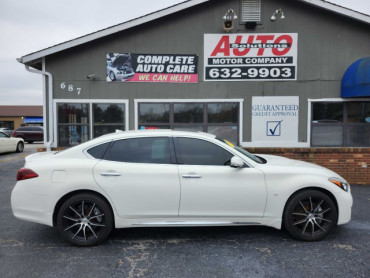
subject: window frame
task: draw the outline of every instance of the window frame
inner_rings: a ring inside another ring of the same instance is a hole
[[[243,104],[244,100],[240,99],[196,99],[198,100],[190,99],[135,99],[135,129],[139,130],[141,126],[169,126],[169,129],[173,129],[175,127],[181,127],[202,126],[204,132],[208,132],[208,126],[229,126],[231,127],[236,126],[237,141],[236,144],[240,144],[242,141],[242,126]],[[237,104],[237,123],[208,123],[208,104],[230,104],[233,103]],[[140,122],[140,104],[158,104],[158,103],[170,105],[170,115],[168,123],[156,123]],[[203,123],[174,123],[174,104],[203,104]]]
[[[353,147],[348,145],[348,127],[359,126],[365,126],[370,124],[368,123],[360,123],[348,122],[348,103],[370,103],[369,99],[360,99],[356,100],[352,99],[323,99],[321,100],[311,100],[311,104],[310,111],[311,114],[309,118],[310,136],[310,147]],[[312,145],[313,139],[313,126],[339,126],[343,128],[342,139],[343,144],[340,146],[316,145]],[[328,122],[316,123],[313,122],[313,111],[315,103],[341,103],[343,110],[343,122],[332,123]],[[360,146],[363,147],[370,147],[368,146]]]
[[[204,166],[209,167],[207,166],[226,167],[232,167],[229,165],[220,165],[206,164],[208,165],[200,164],[186,164],[182,163],[182,154],[180,150],[179,145],[178,139],[181,138],[197,140],[199,140],[212,144],[229,153],[231,156],[230,161],[233,156],[237,156],[234,153],[227,149],[222,145],[209,140],[207,140],[204,138],[199,138],[188,136],[173,136],[173,143],[175,148],[176,160],[177,164],[179,165],[198,166]]]
[[[122,138],[118,138],[111,141],[103,156],[101,159],[102,160],[117,163],[123,163],[142,164],[149,164],[164,165],[168,165],[177,164],[177,160],[176,158],[173,137],[164,135],[159,135],[157,136],[141,136]],[[140,162],[132,162],[122,161],[110,160],[106,158],[106,156],[109,151],[116,142],[125,140],[142,139],[146,139],[149,138],[167,138],[169,146],[170,162],[171,163],[160,163]],[[101,144],[108,143],[106,142],[105,142]]]
[[[129,130],[129,100],[127,99],[70,99],[53,99],[53,109],[54,107],[53,116],[54,114],[53,121],[54,125],[53,127],[54,147],[59,146],[60,143],[59,138],[59,129],[58,108],[58,104],[68,103],[73,104],[88,104],[89,113],[88,116],[88,128],[89,130],[88,135],[90,140],[94,138],[93,129],[94,124],[93,121],[93,104],[124,104],[125,111],[124,112],[124,129],[125,131]],[[61,124],[64,125],[69,125],[67,124]],[[78,124],[72,124],[75,125],[80,125]]]

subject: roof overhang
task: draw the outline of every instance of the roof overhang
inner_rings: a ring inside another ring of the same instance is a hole
[[[151,21],[161,18],[166,16],[209,1],[211,0],[189,0],[178,4],[155,12],[108,28],[65,42],[42,50],[29,54],[17,59],[18,62],[29,65],[33,61],[52,54],[74,47],[80,45],[84,44],[103,37],[114,34],[121,31],[126,30]]]
[[[350,9],[341,6],[322,0],[297,0],[297,1],[312,5],[334,13],[340,14],[358,21],[370,24],[370,16]]]
[[[189,0],[178,4],[143,16],[105,29],[71,40],[50,47],[24,56],[17,59],[17,61],[32,67],[40,69],[41,67],[41,58],[77,46],[90,42],[94,40],[120,32],[166,16],[212,0]],[[333,4],[323,0],[296,0],[304,3],[309,4],[325,10],[349,17],[355,20],[370,24],[370,16]]]

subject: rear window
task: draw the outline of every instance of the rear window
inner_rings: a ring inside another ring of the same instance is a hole
[[[111,142],[106,142],[108,143],[101,144],[92,148],[91,148],[88,150],[87,151],[88,154],[97,159],[102,159],[110,143]]]

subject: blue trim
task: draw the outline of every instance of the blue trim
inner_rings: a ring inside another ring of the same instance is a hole
[[[346,71],[342,79],[341,94],[342,98],[363,97],[370,97],[370,57],[366,57],[368,58],[363,58],[353,63]]]
[[[43,117],[25,117],[23,121],[23,123],[43,123]]]

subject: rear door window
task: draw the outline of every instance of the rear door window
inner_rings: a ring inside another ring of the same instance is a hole
[[[149,137],[147,138],[134,138],[114,141],[104,156],[104,160],[107,160],[121,162],[142,163],[171,164],[170,147],[170,138],[166,137]]]

